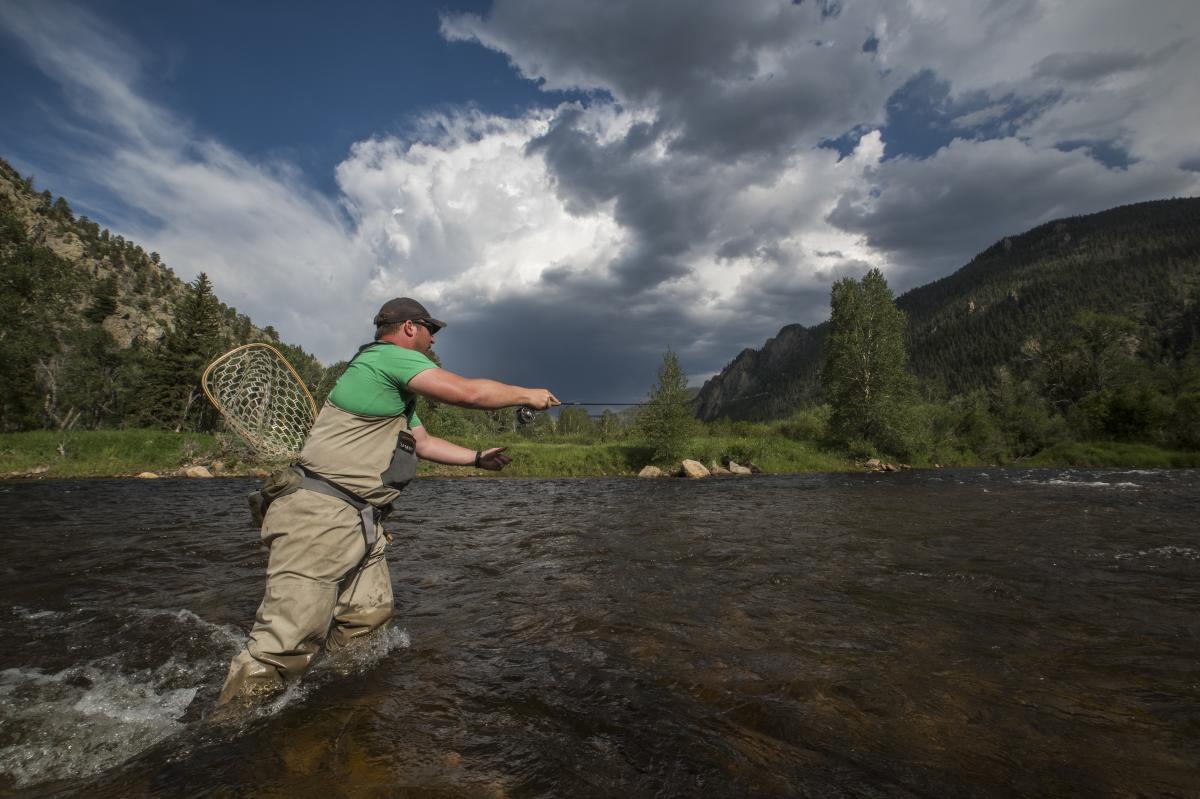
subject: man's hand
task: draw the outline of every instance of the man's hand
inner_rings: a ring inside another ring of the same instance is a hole
[[[561,404],[559,400],[548,390],[543,388],[530,389],[530,401],[524,404],[535,410],[543,411]]]
[[[499,471],[512,461],[512,458],[504,454],[504,447],[486,449],[480,453],[479,460],[479,467],[491,471]]]

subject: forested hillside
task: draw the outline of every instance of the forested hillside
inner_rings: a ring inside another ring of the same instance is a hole
[[[926,396],[945,398],[997,386],[1000,379],[1044,377],[1069,342],[1087,346],[1099,337],[1119,335],[1143,366],[1169,370],[1182,363],[1200,339],[1200,198],[1145,202],[1096,214],[1056,221],[998,242],[952,275],[906,293],[895,304],[907,314],[910,366]],[[769,419],[822,400],[820,378],[827,324],[809,328],[789,324],[760,350],[746,350],[703,387],[697,401],[700,418]]]
[[[252,341],[270,341],[281,348],[313,388],[325,373],[321,365],[301,349],[281,343],[272,328],[258,329],[249,318],[218,300],[204,274],[188,285],[179,279],[159,256],[73,212],[67,200],[35,189],[32,178],[24,178],[0,159],[0,376],[0,432],[43,428],[80,429],[133,426],[199,430],[211,428],[217,420],[199,390],[199,373],[211,358],[233,346]]]

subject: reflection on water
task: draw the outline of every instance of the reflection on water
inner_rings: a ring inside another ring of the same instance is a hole
[[[887,796],[1200,796],[1200,561],[1200,472],[993,470],[865,475],[770,476],[709,481],[567,480],[424,480],[413,486],[389,554],[399,609],[397,624],[368,647],[322,661],[304,681],[252,716],[222,721],[210,716],[229,659],[244,637],[260,597],[264,555],[243,517],[245,481],[95,481],[0,483],[0,633],[0,796]]]

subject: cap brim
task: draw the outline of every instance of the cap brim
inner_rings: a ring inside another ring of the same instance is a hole
[[[446,322],[433,318],[429,318],[428,321],[437,327],[439,331],[447,326]]]

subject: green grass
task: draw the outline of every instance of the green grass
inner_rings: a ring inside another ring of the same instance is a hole
[[[146,470],[162,474],[173,472],[185,464],[207,458],[216,448],[214,436],[194,433],[175,433],[159,430],[129,429],[124,430],[74,431],[33,431],[0,435],[0,476],[15,476],[35,473],[45,477],[98,477],[132,475]]]
[[[649,447],[627,442],[589,444],[583,443],[535,442],[516,436],[506,436],[493,439],[463,439],[456,442],[473,449],[504,445],[514,462],[500,474],[512,477],[590,476],[635,475],[645,466],[652,463],[668,469],[678,468],[678,463],[654,462]],[[857,468],[848,458],[819,449],[810,443],[793,441],[777,436],[765,435],[753,437],[732,436],[696,436],[689,440],[683,455],[709,466],[714,460],[723,464],[729,457],[743,465],[752,462],[766,472],[785,472],[844,471]],[[460,469],[422,463],[420,469],[422,473],[445,475],[461,473]]]
[[[225,466],[221,474],[246,475],[273,465],[252,460],[210,435],[135,429],[67,432],[46,431],[0,434],[0,478],[33,475],[52,478],[119,477],[150,471],[163,475],[174,474],[183,465],[221,460]],[[473,449],[505,445],[514,462],[501,473],[420,463],[419,474],[433,476],[575,477],[635,475],[652,460],[649,448],[626,441],[602,443],[535,441],[513,434],[493,438],[464,439],[457,442]],[[848,455],[824,449],[811,442],[792,440],[767,427],[748,427],[737,434],[698,435],[689,440],[684,455],[708,465],[715,461],[723,464],[730,458],[744,465],[752,462],[768,473],[855,471],[860,467]],[[1150,445],[1107,442],[1061,442],[1013,466],[1131,467],[1136,468],[1200,468],[1200,452],[1169,451]],[[677,468],[677,463],[659,463],[668,470]]]
[[[1060,442],[1021,462],[1022,466],[1116,467],[1141,468],[1200,468],[1200,452],[1189,452],[1166,450],[1152,445],[1114,442]]]

